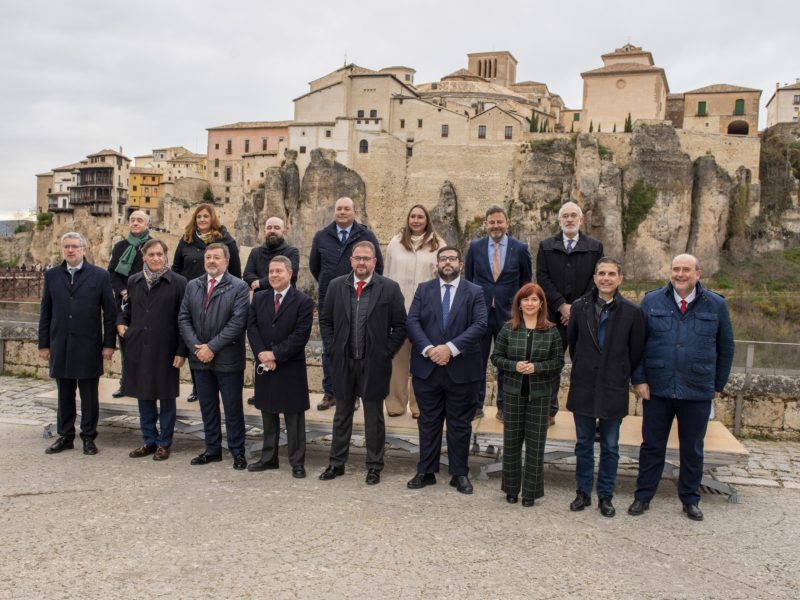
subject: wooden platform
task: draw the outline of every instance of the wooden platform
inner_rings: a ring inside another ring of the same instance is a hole
[[[735,489],[714,479],[713,469],[720,466],[747,462],[749,452],[721,422],[710,421],[706,435],[704,461],[707,474],[703,481],[703,485],[726,494],[732,502],[738,502]],[[481,466],[477,477],[483,478],[502,469],[503,423],[496,419],[496,407],[486,407],[482,418],[473,421],[473,454],[487,454],[494,458],[494,462]],[[545,462],[574,455],[575,432],[572,414],[562,409],[556,417],[556,424],[548,429]],[[407,413],[399,417],[385,416],[387,443],[418,454],[418,430],[416,421]],[[137,399],[127,397],[113,398],[111,394],[118,386],[118,380],[100,379],[100,418],[123,415],[138,415]],[[177,401],[177,415],[176,430],[203,438],[199,404],[185,401],[191,390],[191,385],[181,385],[181,394]],[[322,394],[311,394],[311,407],[306,413],[307,440],[318,439],[331,434],[334,410],[319,411],[316,407]],[[620,433],[620,455],[637,459],[642,438],[641,433],[642,417],[628,416],[623,421]],[[677,423],[672,429],[667,448],[667,471],[674,472],[679,462]],[[245,424],[261,428],[261,412],[253,406],[244,404]],[[54,386],[53,390],[36,398],[36,403],[55,410],[57,393]],[[363,408],[354,414],[353,432],[356,436],[364,434]],[[252,389],[246,387],[242,396],[246,399],[252,395]],[[262,445],[258,441],[251,450],[259,449]],[[442,462],[447,463],[447,457],[443,453]]]

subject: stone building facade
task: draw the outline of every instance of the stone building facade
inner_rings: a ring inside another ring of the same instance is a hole
[[[89,213],[96,218],[110,218],[117,223],[122,223],[127,217],[127,209],[131,160],[120,152],[106,149],[87,156],[87,160],[77,167],[77,177],[75,183],[69,190],[71,207],[82,205],[87,207]]]
[[[800,78],[798,78],[794,84],[786,84],[782,86],[776,82],[776,90],[770,98],[766,105],[767,111],[767,127],[771,127],[779,123],[798,123],[800,120]]]
[[[759,103],[761,91],[756,89],[725,84],[715,84],[683,93],[683,115],[681,128],[691,131],[735,135],[745,135],[758,136]]]
[[[127,208],[127,215],[136,210],[141,210],[149,215],[154,214],[160,204],[162,196],[162,179],[163,175],[161,170],[156,168],[142,167],[133,167],[130,171],[130,185],[129,202]]]

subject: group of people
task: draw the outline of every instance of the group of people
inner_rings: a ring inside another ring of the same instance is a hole
[[[491,205],[485,212],[486,236],[471,243],[466,254],[437,235],[426,207],[413,205],[400,232],[390,240],[383,255],[375,235],[357,220],[357,206],[345,196],[335,202],[333,221],[314,235],[308,266],[318,285],[318,316],[322,341],[323,395],[318,410],[335,409],[329,463],[318,478],[329,481],[345,474],[355,411],[363,404],[368,486],[379,484],[384,463],[385,419],[410,413],[418,423],[420,456],[410,490],[435,484],[445,431],[451,486],[471,495],[468,459],[473,420],[484,416],[487,362],[497,367],[496,417],[505,423],[502,486],[508,502],[531,506],[544,494],[543,465],[547,430],[555,418],[565,351],[569,349],[572,365],[567,407],[573,414],[576,434],[576,496],[569,508],[575,512],[590,506],[595,485],[601,515],[612,518],[621,422],[628,413],[630,384],[643,402],[643,438],[636,494],[628,514],[639,515],[648,509],[663,471],[667,440],[674,416],[678,419],[681,457],[678,493],[688,518],[702,520],[698,491],[703,470],[703,441],[713,399],[725,387],[733,357],[732,328],[724,299],[700,285],[700,261],[688,254],[672,260],[670,282],[647,294],[639,308],[620,295],[624,269],[618,260],[604,256],[602,243],[582,232],[583,215],[579,205],[569,201],[558,210],[559,232],[539,243],[534,272],[529,245],[508,235],[509,217],[503,206]],[[305,411],[310,408],[305,353],[313,325],[314,301],[296,287],[300,251],[286,242],[286,224],[276,216],[266,220],[264,244],[251,252],[242,276],[236,243],[220,222],[212,205],[198,205],[169,266],[167,245],[150,236],[148,215],[136,210],[129,217],[129,235],[114,246],[107,272],[84,260],[85,239],[77,232],[66,233],[61,240],[64,263],[46,273],[39,329],[39,349],[58,385],[58,439],[46,450],[50,455],[74,447],[76,386],[81,394],[81,435],[85,454],[97,453],[98,380],[119,339],[123,366],[119,394],[138,399],[143,444],[129,453],[134,458],[168,459],[175,424],[179,369],[188,358],[203,421],[206,448],[190,462],[196,466],[222,460],[221,397],[233,468],[260,471],[278,468],[279,414],[284,416],[292,476],[305,477]],[[247,465],[242,392],[246,360],[245,337],[256,360],[254,404],[262,411],[264,439],[261,459]],[[599,472],[594,482],[594,442],[600,440]]]

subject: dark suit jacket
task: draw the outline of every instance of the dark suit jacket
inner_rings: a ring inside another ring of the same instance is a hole
[[[371,283],[372,287],[366,325],[364,361],[365,381],[363,401],[380,401],[388,395],[393,357],[402,345],[406,336],[406,314],[404,300],[399,284],[374,272]],[[326,351],[331,361],[334,390],[342,386],[343,375],[347,372],[350,353],[349,341],[351,332],[351,293],[354,293],[353,273],[333,279],[329,285],[327,295],[319,317],[320,331]]]
[[[116,333],[115,324],[117,309],[108,271],[84,261],[83,268],[75,274],[74,284],[70,285],[70,278],[65,261],[60,265],[45,271],[43,293],[40,312],[38,348],[50,350],[50,377],[55,378],[82,379],[99,378],[103,373],[102,348],[115,348]]]
[[[562,330],[559,309],[563,304],[570,304],[593,289],[593,276],[596,263],[603,255],[603,246],[601,242],[581,232],[578,241],[571,254],[567,255],[563,242],[563,234],[561,230],[557,234],[541,241],[538,249],[536,271],[537,282],[544,290],[548,306],[548,318]]]
[[[484,295],[485,306],[489,309],[494,298],[495,309],[502,322],[511,318],[511,305],[514,295],[524,284],[532,281],[532,258],[527,244],[509,236],[506,257],[500,277],[495,281],[492,274],[492,267],[489,261],[489,236],[471,242],[465,259],[464,278],[482,288]]]
[[[436,365],[428,358],[422,356],[423,349],[430,345],[434,346],[450,342],[454,344],[459,351],[459,355],[451,359],[445,368],[453,381],[459,383],[482,381],[485,375],[485,363],[482,358],[481,341],[487,330],[487,313],[483,293],[480,287],[462,278],[452,301],[446,329],[442,327],[442,305],[440,289],[440,280],[438,278],[419,285],[409,311],[407,323],[408,336],[412,344],[411,374],[426,380],[432,373]]]
[[[309,394],[307,377],[305,347],[310,337],[313,321],[314,303],[308,296],[290,286],[276,314],[274,307],[274,290],[268,288],[263,293],[255,294],[249,312],[247,335],[257,363],[259,353],[270,350],[274,353],[277,365],[276,370],[255,375],[255,403],[257,408],[270,414],[303,412],[309,408]]]

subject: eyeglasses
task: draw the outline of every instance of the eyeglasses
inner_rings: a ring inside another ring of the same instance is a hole
[[[366,263],[370,261],[375,259],[375,257],[353,256],[351,256],[351,260],[358,263]]]
[[[438,259],[439,262],[443,262],[455,263],[459,262],[459,257],[457,256],[440,256]]]

